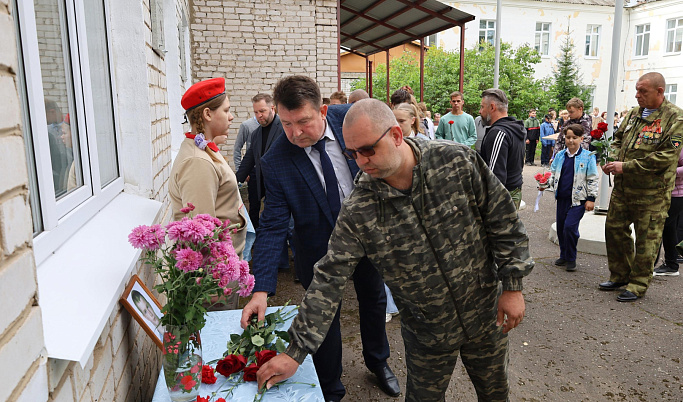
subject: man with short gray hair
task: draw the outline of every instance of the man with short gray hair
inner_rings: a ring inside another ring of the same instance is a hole
[[[523,167],[525,132],[523,123],[509,116],[507,112],[508,104],[507,98],[504,92],[498,89],[488,89],[483,92],[481,101],[480,114],[484,126],[488,126],[481,145],[480,154],[489,167],[509,192],[518,209],[521,202],[521,189],[523,181],[522,175]]]

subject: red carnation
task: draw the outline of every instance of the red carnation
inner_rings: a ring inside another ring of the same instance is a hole
[[[210,402],[210,396],[204,397],[197,396],[197,398],[195,402]]]
[[[277,352],[272,350],[264,350],[259,352],[255,352],[256,359],[258,367],[262,365],[277,355]]]
[[[228,355],[223,359],[218,362],[216,366],[216,371],[226,377],[230,376],[230,375],[240,371],[246,366],[247,360],[244,356],[240,355]]]
[[[590,133],[591,137],[595,140],[599,140],[601,139],[603,135],[603,131],[596,129],[597,130],[592,130]]]
[[[209,365],[204,365],[202,369],[202,383],[209,384],[214,384],[217,380],[217,379],[214,373],[214,369]]]
[[[447,123],[451,125],[455,123],[453,122],[455,121],[451,120]]]
[[[603,132],[606,132],[608,129],[608,124],[605,122],[601,122],[597,124],[597,129]]]
[[[539,181],[543,176],[540,172],[535,175],[534,176],[535,180]]]
[[[243,379],[248,382],[257,380],[256,375],[260,367],[255,363],[253,363],[245,368],[244,367],[244,372]]]

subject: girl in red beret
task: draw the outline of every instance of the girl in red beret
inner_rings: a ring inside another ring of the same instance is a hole
[[[216,140],[224,142],[233,118],[230,112],[230,103],[225,90],[225,78],[215,78],[196,83],[186,91],[181,100],[191,127],[191,132],[186,133],[172,167],[169,183],[169,193],[174,220],[181,220],[186,214],[182,209],[191,204],[195,207],[189,215],[208,214],[223,221],[228,220],[235,231],[231,233],[233,245],[241,259],[244,248],[246,235],[246,216],[235,175],[215,144]],[[236,308],[238,299],[234,291],[227,304],[228,308]]]

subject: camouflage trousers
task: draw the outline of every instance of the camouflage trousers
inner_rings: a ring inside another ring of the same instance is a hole
[[[632,198],[613,190],[610,202],[605,228],[605,238],[611,282],[628,282],[626,289],[638,296],[644,295],[652,278],[655,260],[660,246],[663,229],[671,199],[662,198],[648,199],[646,204],[625,201]],[[635,243],[635,250],[630,225],[634,225],[636,238]]]
[[[469,340],[465,339],[461,334],[454,335],[454,339],[446,341],[441,345],[435,346],[426,346],[417,339],[414,332],[401,328],[405,346],[407,373],[406,402],[440,402],[445,401],[445,395],[459,355],[475,388],[479,401],[507,401],[509,392],[508,371],[508,338],[494,322],[489,331]],[[429,331],[429,328],[422,328],[423,331]]]
[[[517,210],[519,210],[521,204],[522,196],[522,190],[520,186],[519,188],[512,190],[509,191],[509,192]]]

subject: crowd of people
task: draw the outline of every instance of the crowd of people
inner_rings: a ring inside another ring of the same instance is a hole
[[[432,115],[407,85],[397,90],[385,104],[359,89],[347,95],[339,90],[324,99],[316,82],[305,76],[290,76],[279,80],[272,92],[253,96],[254,117],[241,125],[234,153],[235,175],[214,145],[227,134],[232,117],[223,79],[205,80],[189,88],[182,100],[192,127],[173,166],[169,185],[174,213],[189,201],[200,211],[237,223],[233,240],[239,253],[253,251],[252,269],[256,282],[253,295],[243,310],[242,327],[255,315],[263,320],[268,297],[277,291],[278,269],[288,265],[287,246],[291,247],[297,279],[307,291],[290,330],[290,343],[286,351],[264,364],[258,372],[259,387],[269,387],[293,375],[306,356],[312,353],[325,401],[340,401],[343,395],[339,307],[345,285],[352,278],[358,301],[364,362],[386,394],[398,397],[402,392],[396,377],[387,364],[390,353],[384,323],[400,313],[407,372],[406,401],[442,401],[459,355],[481,400],[506,401],[509,394],[507,333],[520,324],[524,316],[523,278],[533,270],[526,231],[517,212],[521,204],[524,165],[534,165],[538,140],[542,142],[541,164],[552,172],[549,182],[557,200],[556,218],[561,254],[554,264],[576,271],[578,225],[584,213],[593,209],[598,189],[598,169],[616,176],[606,226],[610,279],[598,285],[601,290],[622,290],[616,300],[633,301],[643,296],[652,277],[655,259],[664,232],[665,264],[653,272],[678,273],[675,248],[677,220],[683,206],[683,159],[679,158],[683,135],[683,111],[664,99],[664,77],[650,72],[639,79],[636,96],[639,106],[625,113],[614,132],[613,161],[599,166],[591,149],[594,118],[584,112],[584,102],[574,97],[559,114],[550,109],[540,120],[532,109],[524,122],[508,115],[508,96],[498,88],[483,91],[477,119],[463,111],[464,95],[456,90],[450,94],[451,110]],[[246,213],[236,183],[248,181],[250,210]],[[244,229],[251,222],[257,235],[251,248]],[[628,225],[636,226],[635,249]]]

